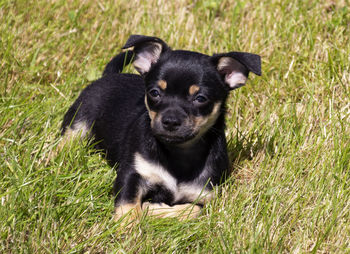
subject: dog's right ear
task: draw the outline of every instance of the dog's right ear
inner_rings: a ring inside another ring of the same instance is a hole
[[[252,72],[257,75],[261,76],[261,58],[259,55],[243,52],[228,52],[230,53],[214,54],[211,58],[211,60],[214,65],[216,65],[218,71],[221,75],[223,77],[224,81],[228,86],[232,90],[238,88],[242,86],[246,83],[249,73]]]
[[[132,47],[135,54],[135,59],[133,64],[137,71],[142,75],[146,74],[150,70],[152,65],[156,63],[160,57],[161,53],[169,49],[166,43],[160,39],[156,37],[145,36],[141,35],[131,35],[122,49],[127,49]]]

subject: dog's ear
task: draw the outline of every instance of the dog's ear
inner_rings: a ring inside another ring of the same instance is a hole
[[[124,46],[123,49],[131,48],[132,46],[135,54],[134,66],[139,73],[143,75],[147,73],[151,68],[151,66],[157,62],[160,57],[161,53],[169,49],[166,43],[160,39],[156,37],[145,36],[141,35],[131,35]]]
[[[249,53],[241,52],[228,52],[230,53],[216,54],[211,57],[211,62],[215,65],[218,71],[223,77],[225,82],[231,90],[238,88],[245,85],[247,79],[250,71],[260,76],[261,74],[261,59],[259,55]]]

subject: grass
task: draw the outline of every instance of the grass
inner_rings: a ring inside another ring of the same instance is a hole
[[[350,253],[350,247],[350,59],[350,1],[280,1],[276,0],[254,1],[203,0],[194,2],[183,0],[161,2],[153,0],[145,1],[26,1],[0,1],[0,168],[0,253],[80,253],[84,252],[131,253],[229,253]],[[49,160],[50,152],[58,145],[60,124],[65,112],[83,88],[101,75],[104,66],[119,50],[130,34],[134,33],[158,36],[168,42],[173,48],[195,50],[209,54],[230,51],[244,51],[261,54],[263,77],[251,76],[247,85],[231,93],[227,118],[229,151],[233,170],[232,177],[221,187],[216,199],[207,206],[199,219],[185,222],[168,219],[160,220],[145,218],[129,232],[113,220],[113,198],[111,192],[115,171],[109,167],[101,155],[90,153],[86,146],[76,143]]]

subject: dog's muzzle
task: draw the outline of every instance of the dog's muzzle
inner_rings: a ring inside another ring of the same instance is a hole
[[[154,134],[158,139],[164,143],[173,144],[180,144],[188,141],[194,138],[194,135],[192,127],[189,123],[188,116],[183,112],[176,110],[171,109],[164,112],[160,113],[154,123],[152,130]]]

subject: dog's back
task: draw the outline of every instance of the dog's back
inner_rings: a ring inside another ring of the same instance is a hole
[[[131,53],[123,52],[114,57],[106,66],[102,77],[89,85],[83,90],[77,99],[67,112],[64,117],[61,129],[62,135],[77,136],[83,137],[93,133],[93,137],[97,141],[96,148],[106,150],[109,161],[113,164],[118,161],[119,153],[119,146],[116,146],[121,140],[129,124],[139,117],[139,115],[146,111],[144,104],[144,82],[139,75],[129,74],[121,74],[123,67],[129,64],[133,58]]]

